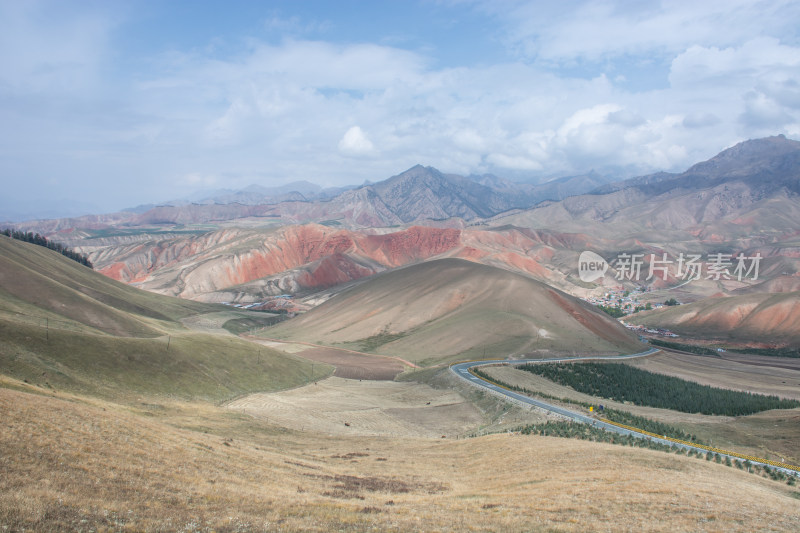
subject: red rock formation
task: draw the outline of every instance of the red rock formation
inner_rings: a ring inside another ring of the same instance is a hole
[[[461,230],[414,226],[404,231],[382,235],[368,235],[359,240],[359,251],[368,257],[388,267],[400,266],[416,260],[426,259],[452,250],[461,244]]]
[[[115,253],[107,251],[92,257],[101,272],[120,281],[137,282],[144,288],[190,298],[276,276],[291,277],[290,285],[300,290],[324,288],[367,276],[383,270],[442,256],[450,256],[499,265],[544,279],[550,278],[550,271],[541,264],[553,257],[553,247],[567,248],[581,245],[586,238],[548,232],[507,228],[501,231],[469,230],[416,226],[390,233],[382,234],[336,229],[321,225],[287,226],[268,234],[238,229],[222,230],[197,237],[181,238],[124,246]],[[278,291],[278,284],[269,291]]]
[[[315,265],[301,274],[297,280],[302,287],[326,288],[374,274],[375,271],[357,264],[350,258],[337,252],[336,254],[323,258]]]

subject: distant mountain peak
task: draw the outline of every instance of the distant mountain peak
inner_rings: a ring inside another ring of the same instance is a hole
[[[685,173],[689,173],[714,171],[718,172],[729,172],[739,170],[768,162],[785,155],[800,151],[800,142],[786,138],[784,134],[763,138],[746,140],[724,150],[710,159],[692,166]]]
[[[797,178],[797,170],[800,166],[800,142],[786,138],[783,134],[764,138],[747,140],[724,150],[708,160],[693,165],[683,173],[675,174],[661,172],[645,176],[641,176],[604,186],[592,191],[593,194],[606,194],[628,188],[636,188],[648,195],[658,195],[674,189],[696,190],[709,188],[727,182],[740,182],[759,189],[758,196],[763,196],[783,187],[796,193],[800,193],[800,182]]]
[[[420,164],[417,164],[403,172],[392,177],[385,181],[400,178],[412,178],[422,176],[430,176],[441,177],[445,175],[442,172],[431,166],[424,166]]]

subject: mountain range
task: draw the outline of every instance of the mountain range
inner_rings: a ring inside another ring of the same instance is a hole
[[[466,177],[454,174],[445,174],[434,168],[417,165],[402,173],[377,183],[362,186],[324,189],[307,182],[296,182],[285,186],[269,188],[253,185],[239,191],[221,190],[192,199],[175,201],[160,205],[143,205],[120,213],[17,223],[15,227],[49,233],[74,229],[101,229],[106,227],[218,223],[247,218],[284,223],[301,223],[331,221],[350,227],[382,227],[426,221],[456,218],[465,221],[493,216],[511,209],[524,209],[545,201],[557,201],[572,195],[588,192],[613,179],[593,172],[585,175],[565,177],[539,184],[518,183],[490,175]]]
[[[549,227],[555,222],[609,221],[615,218],[637,221],[651,227],[668,228],[712,223],[736,211],[776,196],[791,197],[799,194],[800,143],[780,136],[743,142],[679,174],[659,173],[617,182],[594,173],[564,178],[537,185],[513,182],[489,175],[464,177],[419,165],[381,182],[348,189],[322,189],[306,182],[271,188],[252,186],[241,191],[221,191],[189,203],[175,203],[108,215],[18,223],[16,227],[51,234],[64,230],[219,223],[247,218],[281,224],[299,224],[313,222],[337,223],[351,228],[382,227],[446,220],[457,225],[525,211],[525,221],[540,227]],[[639,213],[626,213],[625,209],[636,206]]]
[[[305,296],[409,264],[444,258],[461,258],[520,273],[575,295],[588,295],[608,287],[635,287],[618,276],[612,262],[619,252],[677,256],[682,253],[741,253],[762,256],[760,276],[752,281],[700,279],[670,293],[687,302],[743,290],[771,293],[778,280],[792,286],[800,275],[800,142],[777,136],[743,142],[678,174],[659,173],[613,183],[598,175],[579,176],[542,185],[519,184],[493,176],[457,176],[419,165],[386,180],[339,192],[329,199],[280,199],[296,193],[282,189],[269,191],[276,203],[264,203],[263,191],[251,189],[252,196],[221,194],[212,202],[163,206],[139,212],[17,224],[18,228],[36,231],[89,255],[95,266],[106,275],[156,292],[209,302],[255,303],[282,294]],[[613,265],[595,285],[582,282],[577,275],[577,259],[582,250],[593,250]],[[682,281],[673,265],[663,279],[654,280],[651,289],[668,290]],[[323,194],[312,186],[298,184],[309,196]]]

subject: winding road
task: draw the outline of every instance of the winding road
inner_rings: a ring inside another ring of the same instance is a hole
[[[450,370],[458,377],[477,387],[485,389],[496,395],[521,404],[535,406],[577,422],[591,425],[598,428],[623,435],[627,435],[689,450],[704,452],[711,451],[718,454],[723,458],[728,457],[732,460],[747,460],[753,463],[779,470],[789,475],[800,476],[800,470],[795,466],[700,445],[696,445],[664,436],[660,436],[641,430],[601,420],[518,393],[502,386],[484,379],[472,373],[471,369],[481,366],[504,364],[509,365],[538,364],[595,360],[620,360],[644,357],[657,353],[659,349],[653,348],[644,352],[629,355],[611,356],[594,356],[565,358],[471,361],[455,363],[450,366]]]

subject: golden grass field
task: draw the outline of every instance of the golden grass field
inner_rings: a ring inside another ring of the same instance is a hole
[[[725,466],[661,452],[566,439],[500,434],[471,439],[359,437],[335,436],[289,430],[209,404],[169,402],[136,408],[62,394],[46,395],[7,381],[3,382],[29,391],[0,388],[0,408],[4,415],[4,430],[0,436],[0,526],[8,530],[132,531],[151,530],[235,531],[266,530],[508,531],[551,530],[600,530],[707,531],[798,530],[800,519],[797,489]]]

